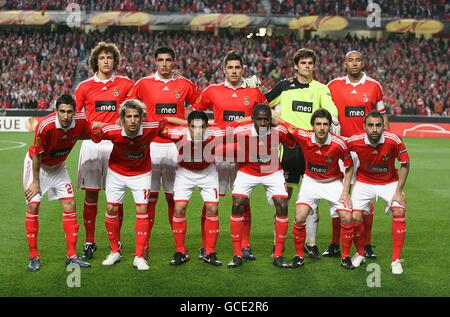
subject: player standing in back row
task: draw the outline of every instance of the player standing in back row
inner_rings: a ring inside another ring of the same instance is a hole
[[[296,76],[294,79],[285,79],[276,84],[270,91],[265,94],[271,107],[280,113],[281,119],[287,122],[297,128],[307,130],[311,127],[310,122],[313,112],[320,108],[324,108],[329,111],[333,119],[333,123],[331,128],[331,132],[336,132],[335,127],[338,127],[339,123],[337,119],[337,110],[327,86],[313,79],[313,72],[317,57],[314,51],[310,49],[302,48],[296,52],[293,59]],[[282,166],[285,173],[286,182],[288,187],[289,199],[293,191],[293,187],[298,185],[300,179],[305,172],[305,159],[298,143],[292,150],[283,145],[282,160]],[[312,258],[319,259],[320,255],[316,242],[318,223],[318,212],[308,216],[306,224],[306,240],[305,249]]]
[[[225,75],[225,82],[218,84],[212,84],[205,89],[194,105],[194,109],[199,110],[212,110],[214,114],[214,122],[222,128],[230,125],[230,123],[248,116],[252,115],[253,108],[256,104],[265,103],[266,99],[258,88],[249,86],[243,77],[244,71],[244,60],[242,56],[235,51],[231,51],[226,54],[223,63],[223,71]],[[231,188],[236,177],[237,169],[236,164],[227,159],[223,162],[217,162],[216,164],[219,176],[219,192],[220,196],[225,196],[229,188]],[[250,203],[244,206],[243,216],[244,226],[242,234],[242,251],[244,259],[252,260],[256,259],[250,247],[251,215]],[[206,210],[204,205],[202,212],[202,246],[199,257],[200,259],[205,256],[206,238],[204,230],[204,224],[206,217]]]
[[[76,111],[84,111],[90,122],[99,122],[113,124],[118,120],[119,105],[123,102],[129,90],[133,86],[133,81],[126,77],[116,75],[115,72],[120,64],[120,53],[116,45],[112,43],[99,42],[91,52],[88,62],[89,67],[94,71],[95,75],[80,83],[74,92],[76,100]],[[97,144],[90,140],[84,140],[81,146],[78,169],[78,187],[85,191],[84,209],[83,213],[86,236],[83,253],[85,258],[91,259],[97,247],[95,241],[95,226],[99,191],[105,188],[105,184],[109,158],[112,148],[112,142],[105,140]],[[123,206],[119,206],[119,216],[121,225],[123,217]]]
[[[382,89],[380,83],[370,77],[363,71],[364,65],[362,54],[358,51],[352,50],[345,55],[344,66],[347,76],[337,78],[331,81],[328,85],[334,102],[338,110],[338,116],[341,127],[341,134],[345,139],[364,132],[364,117],[369,113],[376,110],[382,113],[386,129],[389,129],[389,123],[388,118],[385,112]],[[370,205],[370,211],[362,216],[364,235],[365,256],[372,259],[376,258],[371,245],[371,233],[372,229],[374,206],[373,208],[373,201]],[[323,254],[325,256],[333,256],[339,254],[340,221],[338,216],[332,219],[332,242]],[[359,165],[358,156],[354,153],[352,153],[355,171]]]

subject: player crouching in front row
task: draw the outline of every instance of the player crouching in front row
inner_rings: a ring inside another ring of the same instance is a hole
[[[132,191],[136,207],[136,246],[133,266],[139,270],[149,270],[149,266],[143,255],[144,247],[149,237],[149,221],[147,211],[147,207],[150,190],[151,168],[149,145],[155,137],[161,134],[162,130],[166,128],[167,120],[163,119],[158,122],[143,122],[145,110],[145,105],[135,99],[130,99],[120,104],[120,118],[122,126],[112,124],[106,126],[92,134],[92,141],[97,142],[104,140],[110,140],[113,144],[113,149],[110,156],[106,181],[106,187],[107,209],[105,222],[108,238],[110,242],[111,252],[101,264],[108,266],[120,261],[121,255],[119,249],[119,236],[120,232],[119,207],[122,203],[127,189]]]

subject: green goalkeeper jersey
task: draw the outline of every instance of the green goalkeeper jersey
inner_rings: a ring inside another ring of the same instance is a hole
[[[308,130],[311,130],[310,120],[313,112],[320,108],[324,108],[328,110],[334,118],[338,116],[338,111],[331,97],[330,89],[325,85],[313,79],[309,84],[300,84],[296,78],[292,82],[288,80],[283,80],[278,83],[268,92],[265,95],[272,108],[278,105],[280,106],[281,119],[286,121],[296,127]]]

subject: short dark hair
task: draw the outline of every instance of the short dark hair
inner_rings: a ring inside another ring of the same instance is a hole
[[[175,51],[171,48],[166,46],[163,46],[159,47],[155,50],[154,55],[155,61],[159,54],[170,54],[173,59],[175,59]]]
[[[323,108],[320,108],[313,112],[310,122],[311,126],[313,126],[316,118],[326,118],[329,122],[330,126],[332,123],[332,118],[331,113],[327,110]]]
[[[380,112],[375,110],[376,111],[373,111],[369,113],[365,116],[364,124],[366,124],[368,118],[370,117],[377,118],[381,118],[381,119],[384,125],[384,120],[383,116]]]
[[[203,111],[195,110],[191,112],[190,112],[187,119],[188,123],[189,126],[191,122],[196,119],[200,119],[206,123],[206,126],[208,126],[208,117],[206,113]]]
[[[57,111],[60,104],[64,104],[71,105],[74,109],[75,111],[76,106],[76,102],[72,95],[68,94],[62,94],[61,97],[60,95],[56,101],[56,107]]]
[[[88,60],[88,65],[94,72],[98,72],[98,57],[100,53],[105,52],[113,54],[114,60],[113,72],[114,71],[115,71],[119,68],[120,64],[120,53],[118,48],[115,44],[111,43],[107,43],[102,41],[97,44],[91,51],[90,56]]]
[[[311,58],[313,59],[313,63],[315,64],[317,55],[316,54],[314,50],[306,48],[300,48],[295,54],[293,60],[295,65],[297,65],[300,60],[303,59],[307,58]]]
[[[260,112],[264,112],[270,115],[270,117],[272,116],[271,109],[267,104],[259,103],[261,104],[256,104],[253,109],[252,116],[253,117],[254,117],[256,113]]]
[[[223,65],[224,67],[227,65],[228,61],[232,61],[236,60],[240,62],[241,66],[244,66],[244,60],[242,56],[236,51],[234,50],[230,50],[226,55],[223,61]]]

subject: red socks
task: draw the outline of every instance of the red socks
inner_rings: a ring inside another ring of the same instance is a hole
[[[105,220],[105,224],[109,241],[110,241],[111,251],[114,252],[119,252],[119,247],[118,240],[119,242],[120,224],[118,215],[113,216],[108,214],[106,214]]]
[[[396,261],[394,260],[400,259],[401,253],[403,246],[405,237],[406,227],[405,214],[401,215],[393,215],[392,230],[391,228],[392,238],[392,249],[393,247],[392,256],[392,261]]]
[[[27,210],[25,220],[26,234],[27,232],[27,239],[30,252],[30,258],[36,257],[40,256],[39,255],[37,244],[37,240],[39,227],[38,215],[38,212],[32,212],[31,210]]]
[[[359,255],[363,256],[365,255],[364,244],[364,229],[363,222],[355,222],[354,224],[353,222],[354,234],[354,238],[353,238],[357,251]]]
[[[231,215],[230,220],[230,229],[232,241],[232,243],[234,251],[234,255],[242,257],[241,245],[242,233],[244,224],[243,223],[243,217],[238,215]]]
[[[340,238],[341,236],[342,246],[342,258],[349,257],[350,255],[350,250],[352,245],[353,239],[353,232],[354,232],[352,224],[345,224],[341,223],[340,228],[341,226]]]
[[[176,252],[186,253],[185,243],[186,233],[186,217],[182,216],[183,217],[175,216],[173,218],[172,225],[172,229],[174,236],[175,242]]]
[[[78,225],[75,211],[68,212],[63,212],[63,228],[65,233],[66,243],[66,253],[67,257],[71,257],[76,256],[76,244],[77,242],[79,225]]]
[[[288,228],[288,216],[276,216],[275,227],[275,249],[273,257],[277,257],[282,255],[287,232]]]
[[[293,232],[292,230],[293,236],[294,244],[296,252],[296,255],[301,257],[304,258],[304,246],[306,238],[306,224],[298,224],[294,223],[293,226]]]
[[[142,213],[136,213],[135,234],[136,243],[135,256],[139,256],[142,257],[144,249],[148,241],[149,229],[149,219],[148,214],[149,213],[146,212]]]
[[[365,238],[364,239],[364,245],[371,245],[371,236],[372,228],[374,213],[374,205],[372,200],[370,204],[370,209],[369,214],[364,214],[363,212],[363,221]]]
[[[202,248],[206,248],[206,242],[205,229],[206,211],[206,207],[204,203],[202,210],[201,217],[201,228],[202,244]]]
[[[97,213],[97,203],[91,203],[84,201],[83,217],[84,221],[84,225],[86,233],[86,242],[91,243],[95,243],[95,225]]]
[[[243,227],[241,244],[241,248],[248,248],[249,246],[250,235],[251,227],[251,221],[252,219],[250,205],[245,205],[247,206],[243,206],[243,215],[242,213],[243,219]]]
[[[205,246],[206,248],[206,255],[208,255],[215,252],[215,246],[217,241],[219,230],[219,217],[217,216],[206,216],[204,227],[206,244]]]
[[[341,224],[339,216],[334,218],[332,218],[332,239],[331,243],[337,245],[341,244],[340,243]]]
[[[171,226],[172,228],[173,226],[173,222],[172,222],[174,215],[174,205],[175,205],[173,197],[173,193],[165,193],[166,198],[168,206],[168,214],[169,222]]]

